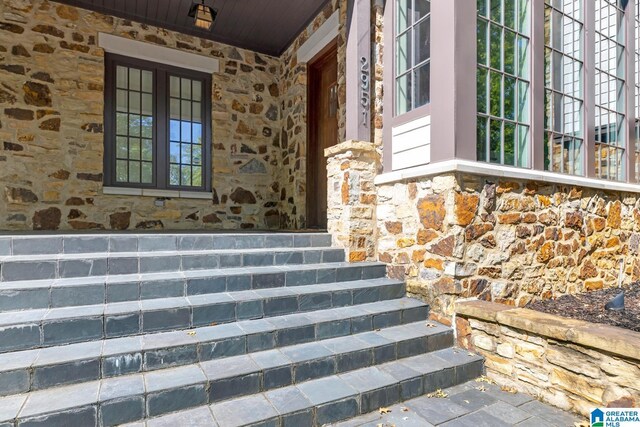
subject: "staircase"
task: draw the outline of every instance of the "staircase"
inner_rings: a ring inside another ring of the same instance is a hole
[[[454,348],[452,329],[427,320],[429,306],[406,296],[403,282],[386,278],[383,263],[346,264],[343,250],[331,247],[331,236],[323,233],[276,233],[272,234],[154,234],[0,236],[0,426],[109,426],[137,422],[151,426],[177,425],[228,426],[251,425],[278,426],[311,426],[335,422],[478,377],[484,368],[482,358]]]

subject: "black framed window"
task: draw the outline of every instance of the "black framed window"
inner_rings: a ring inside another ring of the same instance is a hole
[[[111,186],[194,191],[211,191],[211,90],[211,76],[203,73],[107,53],[106,62],[105,111],[105,185]]]

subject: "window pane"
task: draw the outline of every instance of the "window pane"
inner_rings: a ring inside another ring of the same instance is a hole
[[[141,90],[141,70],[133,68],[129,68],[129,88],[130,90],[139,91]]]
[[[415,31],[415,63],[418,64],[430,58],[430,18],[428,17],[422,21],[416,26]]]
[[[179,186],[180,184],[180,167],[181,166],[172,164],[170,167],[170,175],[169,177],[170,185],[175,186]]]
[[[146,139],[142,141],[142,160],[149,161],[153,160],[153,149],[152,140]]]
[[[430,11],[430,1],[426,0],[415,0],[415,10],[413,14],[413,23],[415,23],[426,16]]]
[[[117,160],[116,163],[116,181],[119,182],[127,182],[128,180],[128,162],[124,160]]]
[[[415,78],[416,84],[415,86],[416,90],[415,96],[416,108],[423,105],[427,104],[429,102],[430,90],[430,63],[426,63],[417,69]]]
[[[153,170],[152,163],[147,162],[143,162],[145,163],[142,163],[142,183],[149,184],[153,182]]]
[[[397,62],[396,72],[398,75],[403,73],[408,70],[412,66],[411,59],[411,30],[397,37],[397,46],[396,50]]]
[[[197,80],[193,80],[193,85],[192,89],[193,93],[193,100],[196,101],[201,101],[202,99],[202,86],[201,82]]]
[[[509,74],[516,75],[516,60],[517,56],[516,45],[516,33],[505,29],[504,40],[504,71]]]
[[[192,185],[191,180],[191,166],[181,166],[181,185],[184,186],[190,186]]]
[[[127,89],[128,87],[128,69],[125,67],[121,66],[117,66],[116,69],[116,87],[119,88]]]
[[[483,65],[487,65],[487,47],[488,49],[487,40],[487,31],[488,25],[486,21],[480,19],[478,21],[477,38],[478,42],[477,53],[477,59],[478,63]]]
[[[516,133],[516,124],[509,122],[504,122],[504,164],[509,165],[515,165],[515,161]]]
[[[116,111],[121,112],[127,112],[128,108],[127,91],[125,90],[118,89],[116,92]]]
[[[490,8],[491,20],[497,23],[502,23],[502,0],[490,0]]]
[[[195,186],[202,186],[202,168],[200,167],[195,167],[194,165],[192,172],[192,185]]]
[[[407,112],[411,110],[411,99],[410,95],[411,87],[411,73],[408,73],[403,76],[399,77],[396,81],[396,114],[402,114]]]
[[[411,8],[412,0],[397,0],[396,19],[396,35],[406,30],[411,24]]]
[[[153,98],[151,94],[142,94],[142,114],[149,116],[153,115]]]
[[[141,150],[141,144],[140,139],[130,138],[129,139],[129,159],[134,160],[140,160]]]
[[[477,73],[477,98],[478,112],[487,114],[488,110],[487,84],[487,79],[488,73],[486,69],[480,68]]]
[[[129,92],[129,112],[137,114],[141,114],[141,96],[139,92]]]
[[[129,164],[129,182],[135,183],[139,183],[141,179],[141,173],[140,162],[134,161],[130,161]]]
[[[501,74],[494,72],[490,72],[490,111],[491,115],[498,117],[502,117],[502,81]]]
[[[116,137],[116,158],[124,159],[128,158],[128,141],[126,137]]]
[[[502,159],[501,158],[502,132],[502,122],[498,120],[490,120],[490,162],[497,163],[501,163]]]
[[[487,159],[486,153],[487,147],[487,131],[488,119],[483,117],[478,117],[477,126],[477,138],[478,142],[477,147],[477,161],[486,161]]]
[[[170,96],[173,97],[179,98],[180,96],[180,78],[179,78],[175,76],[170,76]]]
[[[502,31],[500,27],[491,23],[490,28],[490,66],[497,70],[502,70]]]
[[[511,77],[505,76],[504,81],[504,118],[511,120],[516,120],[516,79]]]
[[[148,93],[152,93],[153,91],[153,73],[150,71],[143,70],[145,71],[142,71],[142,91]]]

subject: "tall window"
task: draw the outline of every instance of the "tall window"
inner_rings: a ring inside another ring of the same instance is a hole
[[[478,124],[477,135],[477,158],[481,161],[523,167],[530,167],[530,126],[529,103],[530,81],[529,59],[530,51],[529,0],[477,0],[478,14],[477,38],[478,48],[477,93]]]
[[[401,115],[429,103],[430,99],[430,0],[396,0],[395,35],[396,65],[395,74],[396,95],[395,104],[395,115]]]
[[[584,31],[583,0],[545,0],[545,132],[544,136],[545,152],[545,169],[555,172],[584,175],[583,105],[584,101],[583,80],[583,37]]]
[[[621,0],[595,0],[595,87],[596,91],[595,108],[595,138],[596,142],[595,163],[596,176],[606,179],[621,180],[625,177],[625,164],[624,160],[625,148],[625,95],[624,91],[625,81],[625,40],[624,11],[619,4]]]
[[[210,191],[210,177],[211,107],[209,94],[211,90],[211,79],[209,75],[139,60],[108,54],[106,62],[105,122],[105,184],[115,186],[197,191]]]
[[[634,160],[636,181],[640,182],[640,0],[635,0],[635,29],[634,27],[635,35],[635,52],[634,56],[635,62],[635,123],[635,155]]]

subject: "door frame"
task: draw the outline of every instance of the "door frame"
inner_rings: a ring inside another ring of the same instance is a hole
[[[315,55],[307,64],[307,101],[306,105],[307,127],[306,174],[306,216],[307,228],[310,228],[310,216],[311,208],[313,204],[311,188],[316,179],[319,161],[322,159],[317,158],[317,150],[312,150],[313,147],[317,147],[318,143],[317,139],[318,119],[313,113],[312,105],[317,101],[319,96],[314,83],[318,75],[318,70],[322,65],[333,57],[337,58],[338,50],[337,37],[332,40]]]

